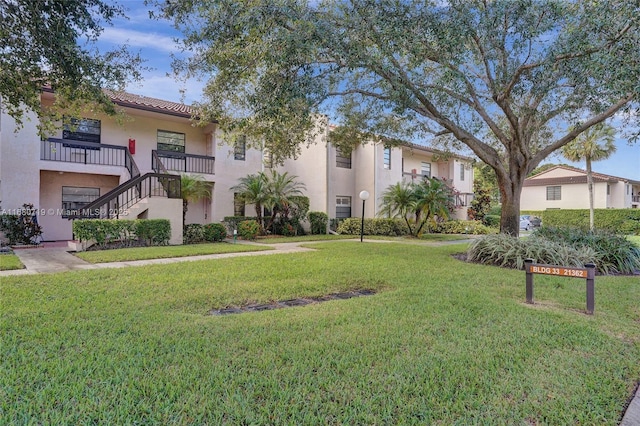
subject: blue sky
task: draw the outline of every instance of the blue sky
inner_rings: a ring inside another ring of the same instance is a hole
[[[178,81],[171,75],[171,55],[180,55],[180,51],[174,39],[181,34],[173,29],[170,23],[149,19],[149,7],[145,6],[143,0],[128,0],[119,2],[127,9],[128,20],[115,20],[113,26],[106,28],[100,39],[99,48],[105,49],[118,44],[128,44],[132,50],[139,52],[146,61],[146,66],[153,68],[144,74],[143,81],[132,84],[127,88],[128,92],[172,101],[190,103],[200,100],[201,92],[204,83],[196,80]],[[622,136],[616,141],[617,151],[609,159],[593,163],[594,171],[640,181],[640,142],[630,146]],[[575,167],[584,168],[584,163],[572,163],[557,155],[549,158],[544,162],[573,164]],[[612,124],[619,128],[623,127],[622,120],[613,120]]]

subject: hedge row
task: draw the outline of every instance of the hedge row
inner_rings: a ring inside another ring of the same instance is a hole
[[[165,219],[141,219],[135,220],[113,219],[82,219],[73,221],[73,231],[75,238],[81,241],[86,241],[95,240],[98,246],[103,248],[108,245],[113,243],[117,243],[122,246],[143,245],[164,245],[168,243],[171,235],[171,229],[170,222]]]
[[[600,229],[622,234],[631,234],[640,235],[640,209],[594,209],[594,228]],[[558,210],[545,210],[542,215],[543,223],[545,227],[566,227],[584,229],[589,229],[589,209],[560,209]]]
[[[206,242],[221,242],[227,237],[227,229],[223,224],[217,223],[210,223],[205,225],[197,224],[187,224],[183,229],[183,240],[184,244],[192,244]]]
[[[368,218],[364,220],[364,235],[371,235],[398,236],[409,234],[408,228],[402,219],[376,218]],[[360,235],[361,229],[361,219],[357,218],[345,218],[338,226],[337,231],[339,234],[352,235]]]

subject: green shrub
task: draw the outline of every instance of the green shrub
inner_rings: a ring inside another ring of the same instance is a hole
[[[488,210],[487,214],[492,215],[501,216],[501,206],[499,205],[494,207],[493,207]]]
[[[640,235],[640,219],[629,219],[624,221],[621,225],[619,232],[620,234],[629,235]]]
[[[257,217],[243,216],[228,216],[223,219],[224,224],[227,228],[227,233],[232,234],[234,230],[238,230],[238,224],[243,221],[248,220],[257,220]]]
[[[250,240],[255,240],[259,232],[259,226],[257,220],[246,220],[238,223],[238,233],[243,239]]]
[[[184,226],[183,231],[183,240],[184,244],[194,244],[204,242],[204,232],[203,225],[199,224],[189,224]]]
[[[328,216],[326,213],[318,211],[312,211],[308,213],[308,219],[310,223],[311,230],[311,234],[326,234],[326,230],[328,221]]]
[[[470,234],[477,235],[488,234],[492,232],[490,229],[479,221],[472,221],[452,220],[429,225],[430,232],[448,234]]]
[[[73,232],[76,238],[81,241],[85,241],[96,240],[96,245],[100,248],[105,248],[116,243],[120,247],[126,247],[134,245],[163,245],[168,243],[171,233],[171,229],[170,222],[165,219],[140,219],[136,220],[114,219],[81,219],[73,221]]]
[[[537,263],[562,266],[583,267],[585,263],[593,262],[596,254],[593,249],[586,247],[575,248],[569,245],[555,242],[544,238],[532,236],[527,239],[521,239],[504,234],[495,234],[482,237],[472,242],[467,252],[467,256],[469,261],[512,268],[523,269],[525,259],[532,258]]]
[[[10,244],[36,244],[38,238],[42,233],[42,229],[37,220],[36,211],[33,204],[23,204],[22,208],[15,214],[0,214],[0,229],[8,240]]]
[[[501,219],[500,215],[485,215],[483,219],[483,224],[489,227],[499,227],[500,225],[500,219]]]
[[[544,227],[535,231],[532,235],[560,243],[570,245],[575,248],[586,247],[592,249],[595,253],[593,261],[596,265],[598,271],[605,274],[619,273],[626,274],[631,274],[640,269],[640,249],[624,237],[605,230],[590,231],[573,228],[560,228]]]
[[[119,246],[131,246],[135,240],[136,230],[136,225],[135,221],[122,219],[80,219],[73,222],[72,228],[75,238],[81,241],[86,241],[95,240],[98,247],[104,248],[117,242]]]
[[[640,209],[594,209],[594,228],[599,229],[608,230],[612,232],[621,233],[625,228],[630,226],[635,229],[634,224],[627,221],[635,222],[636,221],[640,222]],[[553,227],[557,228],[561,227],[589,229],[589,209],[559,209],[557,210],[545,210],[542,215],[543,223],[545,227]]]
[[[371,235],[396,236],[407,235],[409,232],[405,222],[401,219],[379,218],[370,218],[364,220],[364,235]],[[360,235],[361,229],[361,219],[355,218],[347,218],[342,220],[338,226],[337,231],[339,234],[354,235]]]
[[[171,234],[171,228],[170,221],[166,219],[139,219],[135,221],[135,231],[138,241],[141,245],[164,245],[168,244]]]
[[[216,223],[205,224],[203,230],[203,236],[205,241],[210,242],[220,242],[224,240],[227,236],[227,232],[226,227],[222,224]]]

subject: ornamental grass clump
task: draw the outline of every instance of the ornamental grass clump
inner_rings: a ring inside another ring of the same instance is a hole
[[[588,247],[581,247],[577,248],[538,237],[531,237],[525,240],[503,234],[488,235],[474,241],[467,252],[468,261],[519,269],[523,269],[525,259],[530,258],[534,259],[536,263],[545,264],[581,267],[586,263],[592,262],[596,256],[596,252]]]
[[[640,248],[624,237],[605,230],[598,230],[590,231],[573,228],[548,228],[544,227],[535,231],[533,235],[542,238],[562,244],[567,244],[575,248],[587,247],[591,249],[595,252],[594,262],[598,271],[604,274],[633,274],[640,270]]]

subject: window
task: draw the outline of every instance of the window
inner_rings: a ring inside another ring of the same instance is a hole
[[[465,165],[461,163],[460,166],[460,180],[463,181],[465,180]]]
[[[425,162],[421,162],[421,174],[422,176],[431,177],[431,163]]]
[[[246,155],[246,136],[242,135],[237,140],[234,146],[234,159],[237,160],[245,161]]]
[[[245,216],[245,203],[239,193],[234,193],[234,216]]]
[[[351,197],[347,196],[336,196],[336,218],[340,219],[345,218],[351,218]]]
[[[352,163],[351,152],[347,153],[339,148],[336,148],[336,167],[351,169]]]
[[[69,215],[70,211],[78,211],[81,209],[87,204],[99,198],[100,194],[100,188],[84,187],[76,187],[62,186],[62,200],[63,218]]]
[[[607,184],[607,195],[610,195],[611,193],[611,188],[609,184]]]
[[[550,186],[546,187],[546,189],[547,194],[546,199],[549,200],[561,200],[561,186]]]
[[[383,153],[383,165],[385,169],[391,169],[391,158],[390,160],[391,154],[391,148],[389,147],[385,147]]]
[[[175,152],[184,153],[185,151],[185,134],[169,131],[161,130],[157,130],[157,149],[164,151],[171,151]]]
[[[82,118],[82,119],[68,117],[64,117],[63,130],[63,139],[73,140],[94,143],[100,143],[101,131],[101,124],[100,120]]]

